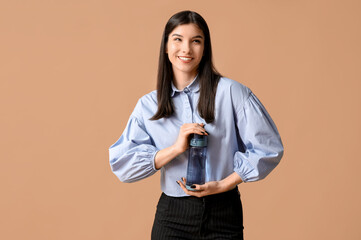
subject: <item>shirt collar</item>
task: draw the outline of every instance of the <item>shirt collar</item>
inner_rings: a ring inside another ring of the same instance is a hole
[[[172,90],[171,93],[171,97],[173,97],[176,91],[177,92],[192,92],[194,93],[199,91],[199,84],[198,73],[197,75],[189,85],[187,86],[182,90],[177,89],[173,83],[173,80],[171,83]]]

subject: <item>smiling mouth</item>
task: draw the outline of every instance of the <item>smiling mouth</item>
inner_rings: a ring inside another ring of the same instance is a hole
[[[192,58],[190,57],[182,57],[178,56],[178,58],[184,62],[188,62],[192,60]]]

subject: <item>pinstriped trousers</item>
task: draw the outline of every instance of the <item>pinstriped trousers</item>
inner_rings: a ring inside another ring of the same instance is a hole
[[[238,188],[233,189],[233,190],[223,193],[208,196],[200,198],[194,197],[170,197],[163,193],[159,200],[152,230],[151,240],[176,240],[180,239],[189,240],[223,240],[232,239],[243,240],[243,218],[242,205]]]

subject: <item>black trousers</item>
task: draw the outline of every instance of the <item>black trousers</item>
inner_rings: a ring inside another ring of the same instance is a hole
[[[200,198],[194,197],[170,197],[163,193],[162,194],[158,203],[151,236],[151,240],[170,240],[185,239],[204,240],[209,239],[216,240],[224,240],[231,239],[243,240],[243,218],[242,205],[238,188],[224,193],[212,195]]]

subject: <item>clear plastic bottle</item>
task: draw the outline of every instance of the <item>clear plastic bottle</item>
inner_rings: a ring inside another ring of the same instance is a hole
[[[205,182],[205,175],[206,169],[205,169],[207,150],[207,136],[205,135],[192,134],[192,137],[190,143],[188,163],[187,171],[186,186],[187,189],[193,191],[196,190],[190,187],[194,184],[204,184]]]

